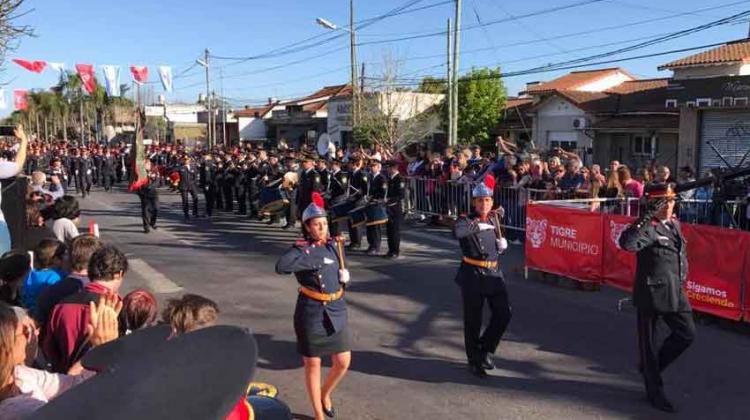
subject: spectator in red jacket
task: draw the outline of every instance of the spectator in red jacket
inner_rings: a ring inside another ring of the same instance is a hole
[[[50,316],[43,341],[43,350],[54,372],[66,373],[70,368],[89,349],[89,344],[86,338],[85,330],[90,321],[90,314],[89,303],[98,301],[100,295],[117,294],[122,284],[125,273],[128,268],[128,261],[124,254],[113,246],[105,246],[93,253],[87,270],[90,283],[85,285],[81,291],[64,299],[54,307]]]

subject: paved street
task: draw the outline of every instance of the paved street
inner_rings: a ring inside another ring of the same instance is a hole
[[[409,228],[405,233],[401,259],[393,262],[360,254],[349,257],[353,281],[347,293],[354,344],[353,367],[333,399],[340,419],[544,419],[645,418],[745,419],[750,416],[746,378],[750,377],[750,336],[720,323],[698,323],[698,338],[693,347],[665,374],[666,390],[682,412],[669,417],[653,410],[646,402],[636,367],[635,312],[628,306],[618,313],[617,302],[624,295],[611,289],[589,292],[539,279],[522,279],[523,254],[520,247],[514,247],[504,260],[514,318],[498,352],[497,367],[485,381],[474,378],[465,369],[459,295],[453,280],[459,257],[457,246],[444,231],[428,228]],[[256,334],[261,353],[256,380],[273,383],[298,418],[309,418],[310,410],[302,381],[301,359],[296,355],[292,319],[297,286],[293,277],[274,274],[275,259],[296,239],[296,234],[224,213],[214,219],[183,222],[178,197],[161,189],[161,221],[159,230],[145,236],[141,229],[138,200],[134,194],[97,192],[82,202],[85,226],[92,217],[99,223],[103,238],[121,247],[131,258],[133,268],[126,278],[126,289],[146,286],[157,292],[160,300],[186,292],[202,294],[219,302],[222,322],[250,327]]]

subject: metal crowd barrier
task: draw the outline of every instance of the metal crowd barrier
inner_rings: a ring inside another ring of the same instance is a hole
[[[593,211],[639,217],[641,209],[638,198],[597,199],[585,198],[575,198],[575,193],[556,190],[543,190],[524,188],[502,187],[495,190],[494,201],[505,209],[503,226],[508,232],[508,237],[522,239],[526,221],[526,206],[529,201],[542,201],[548,204],[574,207]],[[453,218],[471,211],[471,192],[477,182],[447,181],[431,178],[407,177],[407,185],[406,214],[413,216],[448,217]],[[714,225],[727,228],[737,228],[748,229],[748,221],[745,217],[746,205],[740,200],[728,201],[724,202],[722,208],[715,212],[712,200],[685,199],[680,201],[677,212],[681,221],[689,223]]]

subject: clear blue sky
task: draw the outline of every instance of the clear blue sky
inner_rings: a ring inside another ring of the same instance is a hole
[[[30,73],[10,62],[11,57],[65,62],[69,69],[76,63],[117,64],[121,66],[121,81],[131,81],[127,68],[131,63],[151,66],[151,81],[157,81],[156,65],[169,64],[176,75],[193,63],[207,46],[217,56],[253,56],[317,35],[330,36],[313,21],[319,15],[344,27],[348,20],[348,0],[275,0],[271,1],[223,0],[210,2],[194,0],[132,0],[127,2],[95,0],[27,0],[26,7],[35,9],[21,20],[35,29],[37,37],[23,39],[18,49],[10,54],[0,77],[7,84],[8,100],[13,89],[46,88],[55,83],[56,75],[49,69],[40,75]],[[559,38],[563,35],[669,16],[684,12],[730,4],[732,0],[606,0],[572,9],[466,30],[462,35],[462,71],[474,66],[501,66],[504,71],[515,71],[612,50],[636,43],[639,39],[684,29],[750,9],[749,2],[618,29]],[[286,98],[303,95],[325,85],[347,82],[349,75],[348,37],[342,37],[327,44],[285,56],[253,60],[242,63],[215,60],[212,81],[218,93],[220,86],[219,67],[224,66],[224,95],[236,104],[257,103],[268,97]],[[364,45],[359,48],[359,60],[366,62],[368,76],[382,74],[383,57],[389,54],[401,61],[398,75],[410,78],[429,74],[444,76],[446,40],[442,35],[403,41]],[[453,4],[443,5],[383,20],[360,31],[359,42],[365,43],[444,30],[447,18],[453,15]],[[464,0],[463,25],[470,26],[545,9],[576,3],[581,0]],[[615,57],[623,57],[726,41],[745,37],[749,31],[746,23],[724,26]],[[175,80],[175,91],[167,96],[168,100],[195,101],[199,92],[204,90],[202,70],[194,67],[185,77]],[[657,65],[688,53],[617,63],[640,77],[666,77],[669,73],[656,71]],[[373,17],[405,4],[407,0],[355,0],[357,20]],[[509,94],[515,94],[528,81],[550,79],[566,71],[506,78]],[[430,6],[441,0],[422,0],[412,7]],[[160,93],[161,87],[154,84],[156,93]],[[257,71],[277,67],[270,71]]]

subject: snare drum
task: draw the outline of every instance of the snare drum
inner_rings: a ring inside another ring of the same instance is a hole
[[[261,213],[270,214],[274,214],[283,211],[289,202],[282,190],[277,187],[266,187],[261,190],[260,199]]]
[[[374,226],[384,224],[388,222],[388,217],[385,205],[382,203],[370,203],[366,208],[366,226]]]
[[[352,227],[358,227],[367,224],[367,216],[366,212],[367,206],[362,206],[353,209],[349,212],[349,216],[351,220]]]
[[[350,216],[350,211],[354,209],[355,203],[348,201],[344,201],[334,205],[330,207],[331,220],[334,224],[342,221],[348,220]]]

